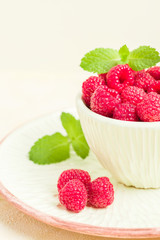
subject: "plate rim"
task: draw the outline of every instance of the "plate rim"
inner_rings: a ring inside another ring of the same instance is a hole
[[[46,224],[49,225],[62,229],[78,233],[96,236],[108,237],[127,238],[145,238],[160,237],[160,227],[152,228],[125,228],[99,227],[81,223],[77,223],[70,221],[66,221],[62,220],[59,218],[46,214],[40,211],[33,208],[25,203],[15,196],[3,185],[1,181],[0,182],[0,193],[5,199],[19,210],[33,218]],[[0,146],[10,135],[26,125],[46,116],[49,116],[53,114],[57,114],[61,112],[62,109],[60,109],[48,114],[46,114],[42,116],[36,117],[35,119],[27,121],[27,122],[17,127],[0,140]],[[67,111],[65,110],[71,111],[75,110],[75,108],[69,108],[63,109],[63,111]]]

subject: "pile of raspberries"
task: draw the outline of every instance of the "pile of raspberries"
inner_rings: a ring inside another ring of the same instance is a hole
[[[110,69],[108,73],[90,77],[83,83],[82,88],[82,98],[86,105],[88,107],[94,112],[101,115],[112,118],[120,120],[129,121],[140,121],[149,122],[160,121],[160,66],[155,66],[148,69],[147,70],[135,71],[130,68],[128,64],[123,65],[118,65]]]
[[[58,180],[57,187],[59,200],[62,205],[66,207],[66,209],[74,212],[77,213],[84,209],[86,205],[87,206],[88,206],[96,208],[104,208],[108,206],[109,205],[111,205],[114,199],[114,191],[113,186],[110,181],[109,178],[105,177],[99,177],[93,181],[91,181],[91,178],[88,172],[80,169],[69,169],[71,170],[66,170],[62,172]]]

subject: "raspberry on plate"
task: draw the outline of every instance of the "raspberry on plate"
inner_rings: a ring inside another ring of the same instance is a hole
[[[106,84],[104,80],[105,79],[103,79],[100,77],[94,76],[89,77],[86,81],[83,82],[82,87],[82,98],[87,106],[89,107],[90,105],[90,99],[92,95],[97,88],[97,87],[101,85],[105,85]]]
[[[156,80],[160,80],[160,66],[155,66],[150,68],[147,70],[147,74],[148,73]]]
[[[110,181],[109,178],[105,177],[100,177],[91,182],[88,192],[88,205],[90,205],[96,208],[104,208],[111,204],[113,204],[112,203],[114,199],[114,191],[113,186]]]
[[[142,70],[142,71],[137,72],[135,75],[135,81],[134,85],[137,87],[142,88],[143,90],[147,92],[149,87],[150,87],[150,85],[154,84],[155,80],[150,74]]]
[[[91,178],[88,172],[80,169],[68,169],[70,170],[66,170],[62,172],[58,180],[57,187],[58,191],[60,191],[66,184],[68,182],[71,180],[76,179],[80,180],[84,185],[88,184],[91,180]]]
[[[131,103],[131,104],[136,105],[140,102],[141,102],[143,98],[146,94],[144,90],[135,86],[129,86],[127,87],[122,90],[121,97],[122,102],[126,102]]]
[[[129,64],[124,64],[126,65],[118,65],[110,69],[107,75],[107,83],[108,87],[114,89],[120,93],[121,93],[122,89],[126,87],[126,86],[133,85],[134,83],[134,75],[133,70],[127,65]]]
[[[138,104],[137,105],[137,113],[139,117],[142,121],[149,122],[160,121],[160,95],[154,92],[151,92],[147,94],[146,95],[142,101]]]
[[[76,213],[77,213],[84,209],[87,203],[87,193],[86,189],[84,185],[81,181],[77,179],[73,179],[68,182],[67,183],[63,188],[63,189],[60,190],[59,195],[59,199],[60,203],[66,207],[67,209]]]
[[[110,89],[106,86],[101,86],[96,89],[91,98],[91,102],[90,107],[92,111],[97,113],[101,115],[111,117],[113,113],[114,109],[118,103],[119,104],[121,101],[121,99],[119,94],[116,90],[112,89]]]
[[[115,119],[127,121],[137,121],[139,120],[136,112],[136,106],[130,103],[122,103],[118,105],[115,109],[113,114],[113,118]]]

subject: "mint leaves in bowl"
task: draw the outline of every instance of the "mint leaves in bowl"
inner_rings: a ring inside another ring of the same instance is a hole
[[[96,48],[96,49],[89,52],[82,58],[80,66],[85,70],[89,72],[91,72],[99,74],[106,73],[113,67],[119,64],[125,64],[127,63],[133,70],[137,71],[154,66],[159,62],[160,62],[160,58],[159,53],[156,49],[149,46],[141,46],[133,51],[129,51],[128,47],[125,45],[118,50],[113,49],[109,48]]]

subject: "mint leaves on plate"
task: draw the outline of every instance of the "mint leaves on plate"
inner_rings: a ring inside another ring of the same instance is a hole
[[[127,46],[125,45],[119,49],[119,51],[113,49],[107,48],[96,48],[96,49],[89,52],[81,59],[81,63],[80,66],[85,70],[89,72],[97,73],[99,74],[108,72],[111,68],[119,64],[124,64],[128,63],[128,64],[133,70],[138,71],[147,68],[151,67],[160,62],[160,57],[158,51],[154,48],[149,47],[151,46],[141,46],[138,48],[130,52]]]
[[[84,136],[81,126],[80,121],[75,119],[75,117],[74,117],[69,113],[62,112],[61,117],[61,121],[63,126],[67,133],[67,136],[63,136],[61,133],[57,132],[52,135],[47,135],[41,138],[37,141],[34,144],[31,148],[29,154],[29,159],[35,163],[43,165],[46,164],[58,163],[67,159],[70,157],[70,146],[71,144],[73,148],[77,155],[84,159],[88,156],[89,152],[89,147]]]
[[[80,120],[76,120],[71,114],[62,112],[64,113],[61,114],[61,121],[64,128],[65,129],[72,144],[72,146],[77,155],[84,159],[85,158],[88,156],[89,152],[89,147],[84,136],[83,132],[81,127]]]

